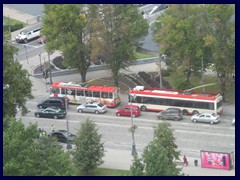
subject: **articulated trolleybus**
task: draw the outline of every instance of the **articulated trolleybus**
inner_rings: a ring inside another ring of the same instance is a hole
[[[213,112],[217,114],[221,114],[223,110],[222,97],[220,94],[216,94],[203,92],[184,91],[180,90],[160,88],[146,88],[143,86],[137,86],[131,90],[130,89],[129,96],[129,102],[132,102],[133,105],[139,106],[142,111],[154,111],[158,112],[166,110],[168,108],[181,108],[183,115],[189,115],[206,112]]]
[[[74,104],[84,104],[82,103],[97,101],[102,103],[108,106],[109,107],[114,107],[120,104],[120,90],[118,87],[108,86],[101,86],[93,85],[79,84],[71,82],[66,83],[62,82],[56,82],[51,85],[50,97],[64,97],[69,99],[69,103]]]

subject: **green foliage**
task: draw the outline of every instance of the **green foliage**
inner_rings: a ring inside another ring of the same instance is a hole
[[[86,174],[91,170],[92,170],[103,163],[102,157],[104,156],[104,149],[103,144],[101,140],[102,135],[98,133],[98,130],[96,126],[93,121],[92,121],[88,119],[82,123],[80,128],[74,141],[75,141],[76,146],[76,150],[73,154],[74,161],[77,167],[79,167],[81,172],[85,173]]]
[[[144,175],[151,176],[172,176],[181,175],[181,171],[174,162],[174,160],[179,159],[180,151],[177,150],[177,146],[175,142],[175,138],[173,134],[173,129],[170,128],[170,124],[166,122],[162,122],[164,123],[160,123],[155,127],[154,128],[154,135],[153,139],[144,150],[143,154],[142,155],[142,160],[145,166],[145,171]],[[136,157],[134,157],[133,163],[131,167],[131,171],[133,175],[141,174],[142,169],[143,165],[140,158]]]
[[[18,30],[26,26],[28,24],[15,20],[5,16],[3,16],[3,31],[6,32],[4,31],[9,31],[9,28],[11,32],[17,31]]]
[[[104,56],[111,72],[112,72],[115,85],[118,86],[118,81],[119,77],[118,76],[120,69],[123,69],[127,67],[131,61],[135,59],[134,55],[135,47],[137,47],[139,43],[139,39],[143,36],[147,34],[148,30],[148,24],[146,20],[142,16],[135,5],[129,4],[103,4],[101,8],[102,8],[102,16],[101,22],[104,22],[100,26],[102,31],[99,31],[101,38],[102,36],[102,41],[99,41],[99,44],[94,45],[99,45],[104,53]]]
[[[18,120],[11,118],[9,125],[9,127],[4,130],[3,137],[3,174],[7,176],[27,176],[46,175],[50,176],[61,175],[72,175],[73,171],[73,167],[71,161],[69,153],[65,153],[61,147],[56,140],[52,138],[44,137],[37,139],[38,135],[37,128],[37,124],[30,124],[26,129],[20,119]]]
[[[221,84],[220,89],[224,99],[226,91],[226,83],[235,71],[235,5],[231,4],[216,4],[198,5],[183,4],[179,5],[169,5],[169,6],[164,15],[158,17],[157,21],[153,24],[154,39],[161,44],[160,54],[166,54],[168,58],[167,65],[173,71],[179,68],[183,68],[182,72],[185,77],[186,74],[186,81],[181,81],[185,83],[190,83],[190,78],[192,74],[200,71],[202,66],[201,63],[201,58],[203,58],[203,71],[210,63],[214,66],[213,70],[217,72],[218,77]],[[181,83],[180,85],[184,87],[188,85]]]
[[[216,71],[221,84],[221,93],[225,101],[226,83],[235,71],[235,13],[235,9],[234,5],[230,4],[224,4],[212,5],[208,4],[210,5],[206,5],[205,13],[206,25],[206,30],[207,34],[204,38],[205,46],[210,48],[212,61],[214,65],[214,70]]]
[[[143,157],[145,165],[146,163],[145,170],[146,171],[145,175],[150,176],[175,176],[180,175],[180,169],[176,167],[177,165],[170,159],[169,159],[167,150],[162,146],[152,143],[150,143],[144,150]]]
[[[142,159],[137,156],[139,155],[135,154],[134,154],[133,158],[134,157],[132,165],[130,167],[131,175],[134,176],[143,176],[144,174],[143,172],[144,168],[144,164],[142,163]]]
[[[3,62],[4,66],[3,79],[3,90],[4,88],[3,97],[3,105],[4,107],[3,112],[3,116],[10,116],[14,117],[15,116],[17,112],[17,108],[18,108],[22,111],[22,115],[27,113],[27,109],[25,105],[25,104],[28,98],[29,99],[33,98],[33,97],[31,93],[32,84],[29,78],[29,74],[26,70],[22,69],[22,66],[18,61],[14,61],[14,54],[16,54],[18,50],[9,44],[10,37],[8,33],[4,33],[3,54]]]
[[[52,52],[56,50],[60,50],[64,57],[64,64],[72,68],[77,68],[82,77],[82,82],[86,82],[86,76],[87,70],[90,65],[91,58],[90,57],[90,38],[89,40],[90,31],[89,29],[90,23],[86,23],[86,20],[80,11],[83,7],[82,5],[70,4],[62,5],[50,4],[44,6],[44,11],[45,15],[43,19],[43,28],[42,32],[46,37],[48,39],[48,43],[46,43],[46,47],[48,52]]]

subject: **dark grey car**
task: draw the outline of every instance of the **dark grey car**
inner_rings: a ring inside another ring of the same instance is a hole
[[[176,108],[169,108],[164,111],[157,113],[157,117],[159,120],[161,119],[172,120],[177,120],[175,121],[180,120],[184,117],[183,116],[181,110],[182,109]]]

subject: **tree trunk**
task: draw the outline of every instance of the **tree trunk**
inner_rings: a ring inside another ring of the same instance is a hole
[[[82,83],[86,83],[86,77],[87,71],[82,71],[80,72],[81,76],[81,81]]]
[[[188,70],[186,73],[186,81],[189,85],[190,82],[191,70]]]
[[[220,92],[223,98],[223,102],[225,102],[225,98],[226,86],[226,75],[225,74],[219,77],[220,81]]]
[[[114,81],[114,85],[118,87],[119,84],[118,81],[119,80],[118,73],[114,73],[113,76]]]

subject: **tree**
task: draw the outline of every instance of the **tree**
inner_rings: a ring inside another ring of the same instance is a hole
[[[64,64],[72,68],[77,68],[80,74],[81,74],[82,82],[86,82],[86,76],[87,70],[90,65],[91,58],[90,57],[90,43],[89,39],[90,31],[90,24],[87,20],[87,16],[84,12],[83,5],[70,4],[64,5],[55,5],[51,4],[49,5],[44,5],[44,11],[45,15],[43,19],[43,28],[42,32],[48,40],[46,47],[48,52],[52,52],[56,50],[60,50],[64,57]]]
[[[3,112],[3,117],[9,116],[13,117],[15,116],[17,112],[17,108],[19,108],[22,112],[22,114],[26,114],[28,111],[25,105],[25,104],[28,98],[29,99],[33,98],[32,94],[31,93],[32,84],[29,78],[29,73],[25,70],[22,69],[22,65],[17,61],[14,60],[14,56],[17,52],[16,48],[10,45],[9,40],[10,42],[10,37],[8,33],[4,33],[3,52],[3,63],[4,67],[3,78],[3,107],[4,105]]]
[[[204,46],[204,42],[203,38],[205,35],[203,29],[203,25],[204,24],[200,23],[203,16],[203,10],[204,6],[200,5],[180,4],[182,5],[169,5],[168,8],[163,15],[159,16],[153,26],[154,40],[160,44],[160,54],[166,54],[168,58],[167,59],[166,63],[169,69],[173,72],[177,71],[181,72],[184,78],[188,85],[190,82],[189,80],[193,72],[197,72],[201,70],[201,58],[205,59],[204,60],[204,69],[208,64],[210,60],[208,57],[210,52],[208,47]]]
[[[70,157],[70,153],[65,153],[62,148],[55,139],[44,137],[38,139],[37,124],[30,124],[26,129],[21,120],[17,120],[13,118],[11,118],[9,127],[4,130],[3,137],[3,171],[4,175],[9,176],[26,176],[47,175],[51,176],[58,175],[72,175],[73,171],[73,168]]]
[[[144,150],[143,154],[142,155],[142,160],[145,166],[145,171],[144,175],[153,176],[171,176],[182,175],[180,170],[174,162],[174,160],[179,159],[180,152],[176,149],[178,148],[176,144],[175,143],[175,139],[173,133],[173,129],[170,129],[170,124],[165,122],[161,123],[160,123],[155,127],[154,128],[154,135],[153,139]],[[140,158],[134,157],[134,161],[131,167],[131,170],[133,175],[137,174],[141,174],[141,171],[143,166]]]
[[[206,25],[205,32],[207,32],[204,38],[205,46],[211,48],[211,55],[214,68],[220,81],[220,85],[221,93],[225,102],[226,83],[231,76],[235,71],[235,16],[234,5],[224,4],[212,5],[206,5],[205,11],[205,21]]]
[[[135,59],[134,54],[135,48],[139,45],[139,41],[141,37],[147,35],[148,31],[148,24],[139,11],[136,5],[132,4],[104,4],[99,7],[99,11],[101,15],[99,17],[102,23],[99,25],[100,29],[98,32],[98,36],[100,36],[98,45],[95,42],[95,46],[101,47],[101,51],[104,52],[104,58],[107,64],[109,69],[111,70],[115,85],[118,86],[118,76],[120,69],[125,69],[129,64],[131,62]]]
[[[142,162],[142,159],[137,156],[139,155],[135,154],[133,155],[133,159],[134,157],[132,165],[130,167],[131,175],[136,176],[142,176],[144,175],[143,170],[144,170],[144,166]]]
[[[91,170],[95,168],[103,163],[102,157],[104,156],[104,149],[103,144],[101,140],[102,135],[98,133],[98,130],[96,126],[93,121],[92,121],[88,119],[86,121],[82,123],[80,128],[74,141],[76,145],[76,150],[73,155],[75,164],[80,168],[80,171],[86,174]]]

